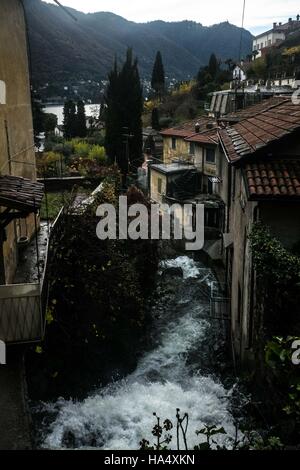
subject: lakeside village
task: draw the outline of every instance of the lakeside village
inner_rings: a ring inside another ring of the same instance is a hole
[[[214,53],[195,79],[166,90],[163,56],[157,52],[149,96],[145,102],[135,54],[129,49],[124,63],[115,64],[108,77],[101,110],[87,117],[82,97],[76,102],[69,99],[64,104],[64,124],[58,124],[56,115],[45,113],[37,99],[31,100],[26,25],[21,0],[2,0],[0,20],[0,340],[0,449],[59,448],[111,448],[151,448],[151,429],[145,429],[154,419],[145,403],[154,395],[157,416],[168,419],[160,427],[155,449],[172,446],[172,438],[159,439],[165,432],[169,435],[175,415],[182,428],[188,413],[202,431],[189,437],[193,449],[215,449],[214,435],[222,449],[299,449],[300,443],[300,72],[300,15],[278,24],[253,39],[253,49],[244,60],[220,62]],[[149,209],[151,205],[204,206],[205,241],[201,252],[186,252],[182,243],[169,240],[98,240],[96,209],[101,204],[112,204],[118,213],[119,196],[126,196],[129,208],[138,202]],[[113,381],[127,377],[128,388],[105,389]],[[174,406],[174,416],[165,416],[168,398]],[[173,329],[178,343],[164,343]],[[86,397],[101,385],[104,390],[98,397]],[[62,395],[66,399],[44,409],[41,403],[55,403]],[[212,323],[213,333],[209,340],[204,336]],[[125,429],[119,437],[116,421]],[[156,345],[162,328],[161,346]],[[67,401],[76,397],[78,404]]]

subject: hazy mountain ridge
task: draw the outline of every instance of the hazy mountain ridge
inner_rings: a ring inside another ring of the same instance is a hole
[[[196,74],[200,66],[206,64],[211,53],[215,52],[218,57],[225,59],[238,57],[241,29],[227,22],[207,27],[193,21],[171,22],[157,21],[141,24],[132,22],[112,13],[104,12],[86,14],[70,9],[79,21],[74,21],[61,9],[54,5],[45,3],[40,0],[26,0],[25,4],[27,13],[31,51],[33,75],[35,83],[39,83],[68,80],[74,78],[93,78],[98,80],[105,78],[113,63],[115,56],[123,59],[127,47],[133,47],[134,53],[138,56],[141,74],[145,77],[149,77],[151,73],[156,51],[161,50],[163,57],[167,76],[183,79]],[[252,46],[252,35],[244,29],[243,55],[250,53]]]

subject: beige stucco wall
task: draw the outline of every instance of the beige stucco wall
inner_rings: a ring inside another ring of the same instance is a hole
[[[190,152],[190,142],[185,141],[183,138],[176,138],[176,150],[172,149],[172,137],[163,137],[164,145],[164,163],[170,163],[174,159],[179,157],[191,161],[197,167],[198,171],[208,176],[217,176],[217,165],[209,163],[205,161],[206,153],[208,147],[203,144],[195,143],[195,152],[193,156]],[[218,147],[216,147],[216,162],[218,158]]]
[[[161,204],[163,201],[163,196],[166,195],[167,187],[167,180],[166,175],[160,173],[152,169],[151,170],[151,180],[150,184],[151,190],[151,200],[155,202],[156,203]],[[158,192],[158,182],[160,178],[162,182],[162,186],[161,193]]]
[[[172,137],[165,137],[164,135],[163,140],[163,159],[164,163],[170,163],[173,159],[181,157],[186,157],[186,159],[189,155],[189,143],[187,142],[182,138],[177,137],[176,140],[176,148],[174,151],[172,148]]]
[[[194,161],[194,165],[197,167],[198,171],[202,172],[203,170],[203,162],[204,148],[201,146],[196,144],[195,147]]]
[[[0,81],[5,82],[6,94],[6,103],[0,105],[0,175],[10,174],[31,179],[36,179],[33,131],[28,64],[26,29],[22,5],[20,0],[1,0],[0,11]],[[27,229],[24,223],[11,223],[7,229],[8,240],[4,245],[4,253],[6,277],[7,283],[12,281],[17,261],[16,242],[16,234],[25,235],[31,235],[34,229],[32,216],[27,222]],[[12,162],[9,166],[9,153],[13,160],[23,163]],[[10,145],[8,150],[7,139]]]

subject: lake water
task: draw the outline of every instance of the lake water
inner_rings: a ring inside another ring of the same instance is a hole
[[[58,125],[62,125],[63,123],[63,106],[47,106],[43,109],[45,113],[52,113],[56,115],[58,119]],[[91,105],[86,105],[85,108],[86,116],[99,116],[100,109],[100,105],[98,104],[89,104]]]

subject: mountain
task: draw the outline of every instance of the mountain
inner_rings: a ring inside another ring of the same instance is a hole
[[[109,12],[85,14],[73,9],[68,9],[78,19],[75,21],[56,5],[44,3],[40,0],[25,0],[25,4],[30,42],[33,80],[35,84],[41,85],[47,82],[67,82],[74,79],[105,79],[116,57],[123,59],[127,47],[132,47],[139,60],[141,75],[146,78],[150,77],[157,49],[161,51],[167,75],[171,78],[185,79],[196,74],[200,66],[207,64],[210,55],[213,51],[220,59],[237,58],[239,53],[241,29],[227,22],[207,27],[193,21],[169,22],[157,21],[141,24],[130,21]],[[242,54],[246,55],[252,51],[252,36],[249,31],[243,30]]]

